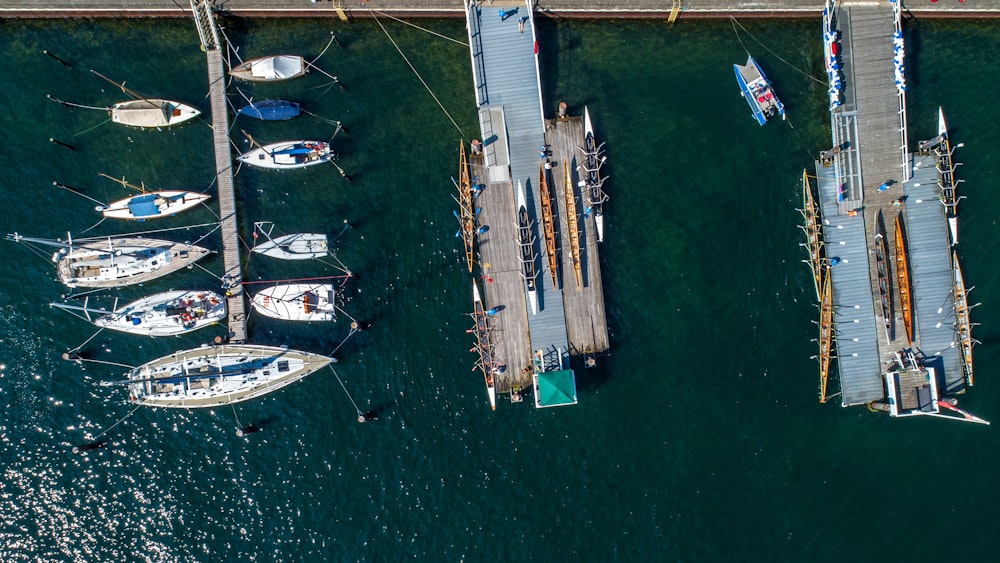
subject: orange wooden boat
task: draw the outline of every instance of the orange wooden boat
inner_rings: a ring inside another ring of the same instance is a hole
[[[895,259],[897,286],[900,303],[900,307],[908,345],[913,345],[913,320],[911,287],[908,269],[908,254],[903,230],[902,213],[897,215],[895,222]]]
[[[556,254],[554,223],[551,201],[551,197],[546,177],[546,170],[541,162],[539,165],[539,193],[541,204],[542,223],[547,259],[553,286],[554,289],[558,289],[558,264]]]

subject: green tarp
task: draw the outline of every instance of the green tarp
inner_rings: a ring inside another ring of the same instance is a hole
[[[577,404],[577,397],[574,374],[572,370],[564,370],[543,372],[535,374],[534,379],[535,402],[537,408]]]

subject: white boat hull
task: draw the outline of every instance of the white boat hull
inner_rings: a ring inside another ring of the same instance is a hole
[[[275,258],[289,260],[301,260],[319,258],[329,255],[327,239],[326,234],[308,233],[296,233],[270,239],[254,247],[253,251]]]
[[[98,208],[104,216],[110,218],[141,221],[174,215],[192,208],[210,199],[208,195],[185,191],[159,191],[123,199]]]
[[[258,82],[273,82],[291,79],[302,76],[306,73],[307,66],[303,57],[295,55],[275,55],[250,60],[232,68],[230,74],[235,77],[244,80]]]
[[[283,320],[310,322],[332,321],[336,319],[336,292],[333,284],[283,284],[264,289],[253,296],[252,305],[255,311],[266,317]]]
[[[332,156],[329,144],[321,141],[289,141],[270,144],[262,147],[258,147],[238,157],[239,161],[254,166],[269,169],[294,169],[324,163],[330,160]]]
[[[68,287],[90,287],[99,288],[118,287],[142,283],[161,277],[190,265],[209,254],[208,250],[199,246],[156,239],[136,238],[113,238],[74,243],[71,249],[62,249],[54,256],[60,280]]]
[[[263,396],[297,381],[331,363],[331,358],[315,354],[276,347],[247,345],[224,345],[177,352],[142,365],[128,373],[129,400],[132,404],[170,408],[206,408],[223,406]]]
[[[152,99],[141,99],[117,103],[112,106],[111,111],[112,121],[123,125],[144,128],[152,128],[167,127],[180,124],[199,116],[201,112],[194,108],[185,104],[168,100]]]
[[[93,323],[99,327],[139,335],[155,337],[166,336],[175,336],[221,322],[226,317],[226,303],[222,297],[212,292],[176,290],[156,294],[133,302],[111,313],[95,319]]]

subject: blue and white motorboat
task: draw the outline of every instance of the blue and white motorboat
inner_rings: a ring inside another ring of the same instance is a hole
[[[735,75],[742,93],[753,111],[753,116],[760,125],[764,125],[768,120],[777,115],[785,119],[785,110],[784,106],[775,93],[772,85],[753,58],[748,55],[747,63],[743,65],[734,64]]]

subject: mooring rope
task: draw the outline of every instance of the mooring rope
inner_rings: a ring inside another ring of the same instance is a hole
[[[377,17],[375,17],[373,10],[368,10],[373,18],[410,68],[444,113],[463,137],[467,136],[452,117],[431,89],[405,55],[398,45],[393,39]]]
[[[416,25],[380,11],[374,11],[383,16],[398,22],[415,28],[446,40],[454,42],[464,47],[468,47],[468,43],[449,37],[444,35]]]
[[[826,86],[826,82],[814,76],[794,65],[782,57],[759,40],[740,23],[734,17],[730,16],[731,23],[738,40],[745,51],[749,54],[749,51],[743,41],[736,29],[737,25],[751,38],[772,55],[788,66],[795,70],[806,77],[820,84]]]

